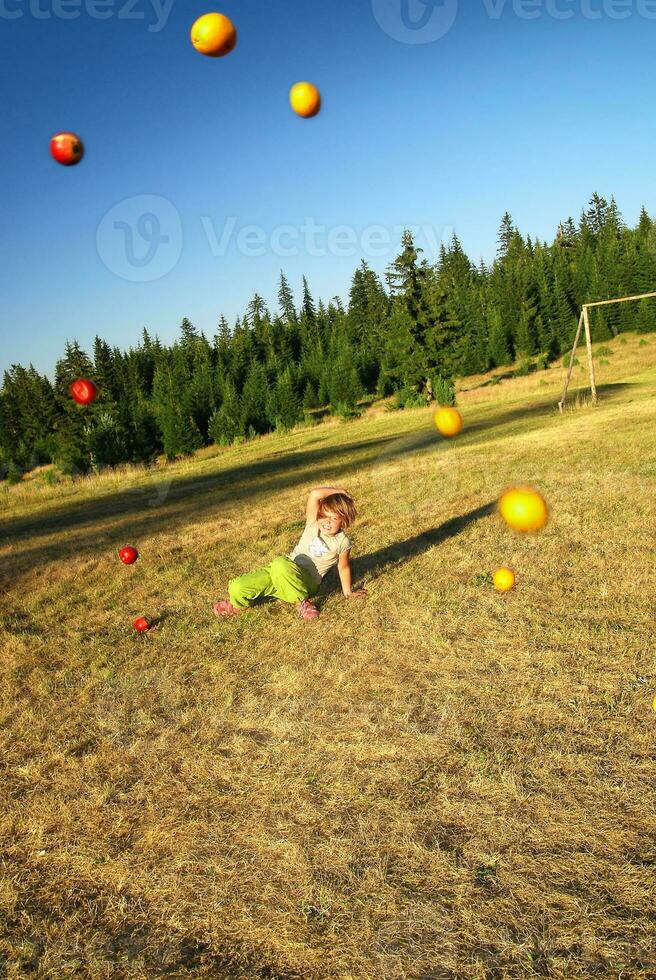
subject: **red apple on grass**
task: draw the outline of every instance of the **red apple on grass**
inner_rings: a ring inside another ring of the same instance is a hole
[[[136,548],[127,545],[119,550],[119,557],[122,563],[129,566],[138,560],[139,554]]]
[[[69,388],[70,394],[77,403],[81,405],[86,405],[91,403],[97,396],[97,389],[95,385],[91,380],[81,378],[73,381]]]
[[[84,147],[82,141],[75,133],[69,132],[61,132],[52,137],[50,143],[50,151],[53,158],[62,165],[67,166],[71,166],[79,163],[84,154]]]
[[[144,633],[150,629],[150,625],[148,621],[145,617],[139,617],[134,621],[133,626],[136,631],[140,633]]]

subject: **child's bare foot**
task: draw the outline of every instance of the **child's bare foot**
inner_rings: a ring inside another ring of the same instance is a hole
[[[300,617],[305,620],[313,620],[319,617],[319,611],[314,603],[311,600],[307,599],[296,605],[297,612]]]
[[[227,599],[223,599],[213,605],[214,615],[226,617],[241,614],[244,610],[236,607]]]

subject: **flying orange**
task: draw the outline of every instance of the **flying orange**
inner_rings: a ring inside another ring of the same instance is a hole
[[[296,114],[304,118],[310,118],[318,114],[321,108],[321,96],[317,87],[313,84],[306,81],[302,81],[293,85],[290,91],[289,98],[291,107]]]
[[[513,571],[506,567],[501,567],[494,572],[493,577],[493,585],[498,591],[505,592],[509,591],[515,586],[515,575]]]
[[[192,26],[190,34],[192,43],[196,50],[205,55],[212,57],[221,57],[226,55],[234,49],[237,41],[237,34],[235,26],[229,18],[220,13],[213,12],[203,15],[196,20]]]
[[[441,435],[448,438],[459,434],[463,427],[463,420],[459,411],[453,407],[447,406],[440,406],[437,410],[434,416],[434,423]]]
[[[547,503],[539,492],[531,486],[518,486],[505,491],[498,503],[499,512],[508,526],[517,531],[524,532],[532,532],[540,530],[546,525],[549,515]]]

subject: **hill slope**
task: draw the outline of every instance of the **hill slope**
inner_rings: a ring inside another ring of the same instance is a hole
[[[0,968],[9,976],[151,977],[388,978],[653,976],[654,751],[653,659],[656,337],[612,344],[611,363],[600,368],[601,404],[557,415],[562,369],[485,386],[469,378],[460,400],[467,427],[456,442],[437,438],[428,410],[388,413],[376,408],[360,420],[266,438],[149,473],[127,472],[54,488],[19,486],[8,492],[0,525],[1,623],[0,685],[3,806],[0,812]],[[356,497],[361,517],[353,529],[355,574],[369,589],[365,600],[346,600],[327,582],[319,622],[305,623],[276,603],[223,623],[210,616],[210,601],[224,595],[227,579],[290,549],[300,534],[306,491],[331,480],[345,484]],[[492,507],[504,487],[518,481],[538,484],[552,507],[552,520],[539,536],[517,536],[504,527]],[[504,597],[492,592],[483,575],[501,563],[517,570],[518,588]],[[140,562],[121,567],[115,551],[127,541],[141,548]],[[129,625],[141,613],[160,619],[157,628],[138,638]]]

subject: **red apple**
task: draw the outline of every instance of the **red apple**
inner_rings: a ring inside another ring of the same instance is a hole
[[[59,163],[65,166],[71,166],[79,163],[83,156],[84,152],[84,147],[80,138],[75,134],[71,132],[61,132],[52,137],[50,143],[50,151],[53,158]]]
[[[126,565],[131,565],[138,559],[139,553],[135,547],[125,545],[119,552],[119,559]]]
[[[137,632],[142,633],[148,631],[150,627],[148,620],[144,617],[139,617],[134,621],[133,626]]]
[[[70,386],[69,390],[71,395],[76,402],[81,405],[86,405],[91,403],[96,397],[97,393],[97,389],[94,383],[90,380],[81,378],[74,381]]]

